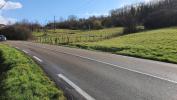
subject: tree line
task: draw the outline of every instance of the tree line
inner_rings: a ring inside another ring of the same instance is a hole
[[[74,29],[87,30],[98,29],[114,27],[124,27],[124,32],[125,34],[132,33],[139,31],[139,27],[141,26],[146,29],[153,29],[167,27],[173,26],[177,26],[177,0],[158,0],[158,1],[146,3],[140,3],[132,5],[125,6],[121,8],[117,9],[111,10],[109,15],[107,16],[100,16],[98,17],[94,16],[87,18],[77,18],[77,17],[73,15],[69,16],[67,20],[56,21],[54,22],[50,22],[44,26],[43,26],[36,22],[34,23],[29,22],[25,20],[21,22],[16,23],[12,25],[7,26],[9,27],[0,28],[0,33],[6,35],[8,39],[21,40],[26,40],[30,38],[32,38],[32,32],[35,31],[46,31],[47,29],[51,29],[55,28],[60,29]]]
[[[161,28],[163,27],[176,26],[177,24],[177,0],[157,0],[159,1],[155,1],[147,3],[140,3],[132,5],[125,6],[121,8],[117,9],[111,10],[109,15],[107,16],[98,16],[100,17],[93,16],[86,19],[84,18],[78,18],[75,16],[69,16],[69,18],[67,20],[55,22],[56,23],[52,22],[49,23],[44,27],[49,28],[54,28],[78,29],[86,30],[91,29],[99,29],[113,27],[119,27],[117,26],[125,27],[125,33],[132,33],[138,31],[137,25],[138,26],[143,26],[147,29]]]

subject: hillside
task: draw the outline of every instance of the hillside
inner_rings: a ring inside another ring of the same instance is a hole
[[[177,28],[175,27],[171,27],[173,28],[168,28],[153,30],[128,35],[122,36],[115,38],[107,40],[96,42],[91,42],[73,43],[72,45],[82,48],[98,50],[109,52],[111,52],[117,54],[132,56],[144,58],[151,59],[168,62],[175,63],[177,63]]]
[[[113,37],[121,35],[121,34],[123,30],[123,28],[121,27],[117,27],[115,28],[111,28],[96,30],[76,30],[62,29],[58,29],[54,31],[55,30],[48,30],[46,33],[42,32],[33,32],[33,35],[37,38],[37,42],[52,44],[57,44],[55,45],[62,44],[68,44],[78,42],[88,42],[101,41],[101,40],[113,38]]]
[[[122,29],[121,27],[117,27],[115,28],[109,28],[97,30],[90,30],[92,31],[86,30],[77,30],[63,29],[56,29],[55,31],[51,29],[52,30],[49,30],[46,32],[48,36],[53,36],[68,35],[81,35],[85,34],[86,35],[90,34],[94,35],[107,34],[112,34],[117,33],[123,30]],[[44,35],[44,32],[33,32],[34,37],[35,36],[39,36],[39,37]]]

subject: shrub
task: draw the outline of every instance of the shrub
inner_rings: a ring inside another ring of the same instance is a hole
[[[0,30],[0,34],[4,35],[8,38],[6,39],[13,40],[27,40],[31,38],[32,38],[32,34],[28,28],[24,26],[20,25],[11,25],[13,26],[9,26],[4,28]]]

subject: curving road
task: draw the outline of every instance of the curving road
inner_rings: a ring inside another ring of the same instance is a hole
[[[160,62],[129,57],[111,54],[100,52],[91,51],[65,47],[34,43],[29,42],[15,41],[7,41],[6,43],[22,51],[27,54],[33,58],[37,61],[52,80],[54,80],[57,85],[64,90],[68,99],[79,100],[85,100],[83,99],[92,100],[177,100],[177,65],[173,64],[166,63]]]

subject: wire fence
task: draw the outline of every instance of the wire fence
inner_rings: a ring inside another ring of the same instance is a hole
[[[65,45],[73,43],[84,42],[94,42],[101,41],[107,39],[109,39],[117,36],[121,34],[115,33],[113,34],[109,34],[93,35],[90,34],[86,35],[74,35],[76,36],[72,35],[71,36],[69,35],[52,36],[45,36],[37,37],[35,40],[35,42],[42,43],[57,45],[63,44],[62,45],[66,44]]]

